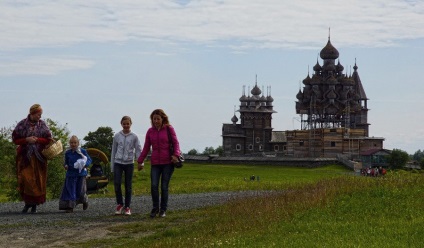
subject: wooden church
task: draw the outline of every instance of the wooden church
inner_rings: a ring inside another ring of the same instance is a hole
[[[355,60],[354,71],[349,75],[344,72],[344,68],[340,63],[338,50],[332,45],[329,37],[327,43],[320,53],[321,65],[318,60],[313,68],[313,74],[306,77],[303,81],[303,89],[299,89],[296,99],[295,109],[301,120],[300,130],[273,131],[272,124],[272,114],[276,112],[273,107],[273,99],[271,95],[271,87],[267,86],[267,94],[257,86],[257,79],[253,88],[249,87],[246,94],[244,85],[242,95],[239,100],[239,118],[234,114],[229,124],[223,124],[222,131],[224,156],[276,156],[299,157],[335,157],[340,153],[352,159],[359,158],[360,154],[371,149],[383,149],[384,138],[378,137],[369,137],[369,131],[367,97],[358,72],[358,67]]]

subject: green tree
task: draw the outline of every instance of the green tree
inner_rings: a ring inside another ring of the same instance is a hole
[[[418,150],[413,154],[412,159],[419,162],[420,161],[424,158],[424,149],[422,152],[420,149]]]
[[[197,150],[193,148],[193,150],[192,148],[189,152],[188,150],[188,155],[197,155],[198,153],[198,151]]]
[[[211,146],[212,147],[205,147],[204,152],[203,150],[202,155],[208,155],[213,154],[215,153],[215,149]]]
[[[64,182],[65,176],[65,171],[63,167],[64,159],[64,152],[58,156],[53,159],[48,161],[47,182],[47,190],[50,198],[56,199],[59,198],[61,193]],[[50,130],[51,130],[53,139],[57,140],[61,140],[62,144],[64,148],[69,147],[70,132],[68,128],[67,129],[67,124],[63,125],[58,122],[48,118],[46,122]]]
[[[105,153],[108,158],[110,158],[111,153],[112,149],[112,144],[114,135],[113,131],[111,127],[100,127],[94,132],[89,132],[87,136],[85,136],[83,140],[87,142],[82,146],[85,148],[95,148],[100,150]]]
[[[57,140],[61,140],[63,146],[66,148],[69,146],[68,142],[70,138],[70,132],[68,128],[67,129],[67,124],[63,125],[58,122],[51,120],[53,119],[47,118],[46,121],[47,124],[52,133],[52,135],[53,139]]]
[[[409,157],[408,153],[402,150],[398,149],[393,149],[391,153],[388,157],[388,161],[391,168],[396,169],[400,169],[404,167],[409,159]]]
[[[419,162],[419,164],[423,170],[424,168],[424,158],[422,158]]]
[[[16,180],[15,165],[15,146],[11,140],[12,128],[0,128],[0,187],[3,189],[7,189],[10,183],[14,180]]]
[[[215,154],[219,154],[219,156],[222,156],[224,154],[224,150],[222,146],[218,146],[215,150]]]

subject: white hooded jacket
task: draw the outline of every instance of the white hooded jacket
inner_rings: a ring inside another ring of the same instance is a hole
[[[111,158],[111,171],[113,172],[114,163],[125,164],[133,164],[135,159],[138,158],[141,152],[141,145],[138,137],[135,133],[131,132],[126,134],[121,130],[120,132],[116,133],[113,139]]]

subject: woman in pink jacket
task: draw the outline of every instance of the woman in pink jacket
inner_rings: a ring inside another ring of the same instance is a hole
[[[162,109],[156,109],[151,113],[150,118],[152,126],[146,133],[144,147],[137,161],[139,170],[143,169],[144,165],[144,161],[151,147],[152,148],[151,159],[151,192],[153,204],[153,208],[150,214],[150,217],[154,218],[158,213],[160,217],[165,217],[168,203],[168,193],[169,183],[174,170],[174,163],[178,162],[178,157],[180,153],[179,143],[174,128],[169,123],[168,117]],[[161,181],[161,198],[159,203],[159,181]],[[173,154],[170,153],[170,142],[172,142],[174,149]],[[168,131],[170,132],[171,140],[168,139]]]

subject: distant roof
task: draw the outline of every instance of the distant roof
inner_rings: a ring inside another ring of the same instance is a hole
[[[364,151],[363,151],[359,154],[362,156],[381,155],[388,155],[392,152],[390,150],[378,148],[373,148],[375,149],[371,149]],[[376,154],[376,153],[380,153],[381,154]]]

